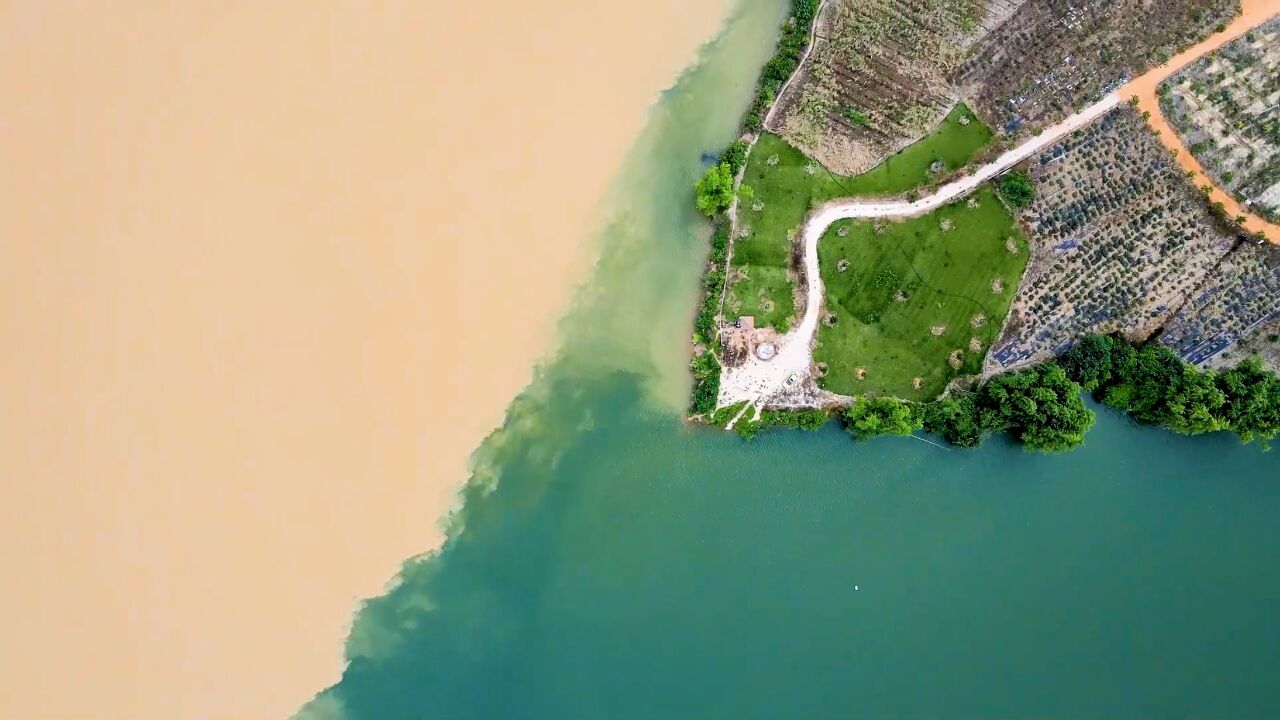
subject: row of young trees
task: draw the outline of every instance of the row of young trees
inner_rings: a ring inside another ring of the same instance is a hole
[[[720,367],[711,351],[716,341],[716,320],[723,286],[730,224],[723,214],[732,204],[734,197],[734,180],[746,162],[748,144],[740,139],[730,144],[696,184],[695,203],[700,212],[713,218],[712,250],[708,268],[703,280],[703,299],[696,318],[693,340],[705,350],[694,357],[690,365],[694,383],[689,409],[693,414],[704,415],[714,410],[719,390]],[[818,9],[818,0],[792,0],[792,16],[783,26],[775,54],[761,71],[755,98],[743,121],[743,131],[756,133],[761,127],[764,116],[782,86],[797,67]],[[786,424],[784,420],[776,419],[771,424]],[[825,410],[820,417],[826,418]]]
[[[792,0],[792,16],[783,27],[775,54],[764,66],[758,83],[756,96],[744,120],[745,130],[752,132],[760,131],[764,118],[784,84],[797,68],[808,41],[810,32],[819,6],[819,0]]]
[[[1154,342],[1137,347],[1116,336],[1088,335],[1058,359],[1030,369],[996,377],[972,393],[953,395],[923,405],[892,398],[863,398],[842,414],[846,429],[854,438],[865,439],[879,435],[908,435],[922,429],[941,436],[957,446],[975,447],[990,433],[1008,432],[1030,450],[1065,451],[1079,446],[1096,418],[1080,398],[1084,390],[1109,407],[1129,413],[1136,420],[1190,435],[1223,430],[1235,431],[1244,442],[1267,441],[1280,434],[1280,377],[1264,369],[1255,358],[1247,360],[1234,368],[1220,373],[1200,369],[1185,362],[1167,348]]]

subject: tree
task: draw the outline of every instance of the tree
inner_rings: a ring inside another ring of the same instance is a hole
[[[923,426],[926,431],[944,437],[949,443],[963,447],[976,447],[980,445],[984,435],[984,431],[979,421],[979,415],[974,396],[967,396],[941,398],[929,404],[925,409],[923,419]]]
[[[713,215],[728,208],[733,202],[733,175],[727,162],[721,162],[709,168],[696,185],[696,205],[701,212],[709,216]]]
[[[1123,363],[1113,363],[1111,384],[1103,391],[1102,399],[1108,405],[1128,412],[1139,422],[1163,425],[1183,434],[1197,434],[1226,428],[1227,424],[1216,415],[1225,402],[1225,395],[1215,386],[1213,373],[1203,372],[1185,363],[1170,350],[1160,345],[1151,344],[1130,352]]]
[[[921,413],[918,406],[899,399],[886,397],[860,398],[855,404],[844,412],[845,430],[857,440],[863,440],[880,435],[909,435],[921,428]]]
[[[1112,377],[1113,351],[1116,341],[1111,337],[1094,334],[1090,334],[1081,339],[1072,349],[1058,359],[1059,363],[1067,373],[1068,377],[1080,384],[1085,391],[1094,392],[1109,382]]]
[[[1013,206],[1017,208],[1024,207],[1030,203],[1034,197],[1034,187],[1030,178],[1025,172],[1015,170],[1004,174],[998,181],[998,188],[1002,196]]]
[[[982,387],[978,400],[978,422],[989,429],[1006,429],[1028,449],[1049,452],[1070,450],[1082,444],[1085,434],[1097,418],[1082,403],[1080,386],[1069,378],[1061,366],[1051,362],[1031,369],[997,377]]]
[[[746,162],[748,146],[745,141],[739,140],[730,144],[723,153],[720,158],[720,162],[726,163],[729,167],[731,175],[736,176]]]
[[[1247,443],[1257,439],[1265,442],[1280,433],[1280,378],[1264,369],[1256,358],[1251,358],[1216,378],[1217,387],[1223,392],[1225,399],[1221,412],[1222,419]]]

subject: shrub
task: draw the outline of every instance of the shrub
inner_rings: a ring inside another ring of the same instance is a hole
[[[745,164],[747,157],[748,146],[745,141],[739,140],[730,144],[722,154],[719,160],[729,166],[731,176],[736,176]]]
[[[846,431],[858,441],[881,435],[909,435],[922,427],[922,413],[918,405],[894,398],[886,397],[860,398],[843,415]]]
[[[759,77],[756,97],[744,119],[744,129],[754,132],[761,129],[765,114],[775,99],[782,86],[797,67],[808,38],[818,7],[818,0],[792,0],[792,18],[783,26],[775,55],[764,66]]]
[[[1081,387],[1069,378],[1063,368],[1053,363],[1046,363],[1031,369],[994,378],[981,389],[978,399],[978,422],[984,430],[1005,429],[1028,449],[1049,452],[1070,450],[1082,444],[1086,433],[1097,418],[1084,405],[1080,395]]]
[[[973,396],[968,395],[959,397],[945,397],[935,401],[926,406],[923,417],[923,427],[926,431],[943,437],[951,444],[963,447],[976,447],[980,445],[985,432],[980,425],[976,402]]]
[[[999,192],[1012,207],[1021,208],[1029,204],[1034,199],[1034,187],[1030,178],[1025,172],[1015,170],[1002,175],[997,182]]]
[[[846,119],[864,128],[870,128],[871,124],[870,120],[866,115],[851,107],[846,107],[841,110],[841,115]]]
[[[710,352],[706,352],[693,358],[690,366],[694,381],[691,403],[691,411],[696,414],[705,414],[714,410],[718,397],[720,377],[720,367],[714,356]]]

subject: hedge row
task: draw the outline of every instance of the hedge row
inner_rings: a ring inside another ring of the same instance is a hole
[[[690,361],[694,383],[689,410],[694,414],[705,414],[714,410],[719,390],[720,367],[712,352],[717,342],[716,319],[719,310],[724,282],[730,229],[728,219],[721,215],[716,218],[708,269],[703,279],[703,298],[695,321],[693,341],[707,349]],[[755,132],[761,128],[763,117],[783,84],[797,67],[817,12],[818,0],[792,0],[792,15],[782,27],[777,50],[761,71],[755,98],[743,121],[744,131]],[[725,149],[709,172],[722,164],[727,166],[732,176],[736,177],[745,164],[749,147],[745,141],[736,140]]]

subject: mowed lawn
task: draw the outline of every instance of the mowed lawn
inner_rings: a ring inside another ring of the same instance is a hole
[[[1007,313],[1028,260],[1027,240],[990,186],[983,186],[966,198],[924,216],[897,222],[881,222],[882,233],[872,221],[844,220],[833,224],[818,244],[820,270],[826,293],[826,312],[834,316],[834,325],[824,318],[819,328],[814,362],[825,363],[827,373],[818,383],[827,390],[848,395],[878,394],[923,401],[938,396],[952,378],[962,374],[976,374]],[[948,360],[954,355],[961,367],[954,368]],[[953,227],[943,231],[945,221]]]
[[[810,208],[830,199],[855,196],[900,195],[964,166],[991,140],[992,132],[962,103],[951,112],[934,132],[889,158],[871,170],[854,177],[834,175],[778,136],[765,132],[752,150],[742,182],[753,189],[760,210],[754,210],[751,201],[739,205],[739,225],[750,230],[750,235],[735,241],[732,263],[735,277],[726,300],[725,315],[730,322],[743,315],[755,316],[757,325],[787,330],[796,310],[788,271],[791,240]],[[935,160],[941,162],[945,169],[935,174],[930,169]]]

